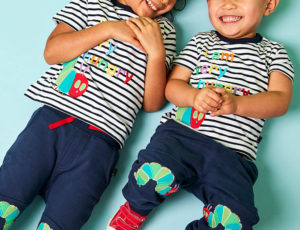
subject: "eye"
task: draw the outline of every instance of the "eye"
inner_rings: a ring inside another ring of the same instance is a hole
[[[77,80],[74,85],[75,88],[79,88],[79,87],[81,83],[81,81],[79,80]]]
[[[79,89],[79,91],[83,91],[86,87],[87,86],[84,82]]]

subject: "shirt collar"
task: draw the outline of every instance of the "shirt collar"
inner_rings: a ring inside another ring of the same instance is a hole
[[[132,9],[132,8],[119,2],[118,0],[111,0],[114,5],[119,7],[129,12],[131,12],[135,14],[135,13]]]
[[[258,43],[262,41],[262,36],[258,33],[256,33],[256,36],[252,38],[247,38],[233,39],[225,37],[219,33],[220,32],[215,31],[216,34],[219,39],[225,42],[232,44],[237,44],[254,43]]]

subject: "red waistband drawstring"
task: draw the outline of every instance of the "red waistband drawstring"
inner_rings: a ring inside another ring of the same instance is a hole
[[[71,116],[72,117],[68,117],[64,119],[63,119],[51,124],[49,124],[49,128],[51,129],[54,129],[59,127],[65,124],[73,122],[75,119],[75,118]]]
[[[49,127],[51,130],[59,127],[65,124],[67,124],[72,122],[76,119],[75,118],[71,116],[69,117],[68,117],[64,119],[63,119],[51,124],[49,124]],[[92,125],[90,125],[89,124],[88,129],[90,129],[98,131],[105,133],[104,131]]]

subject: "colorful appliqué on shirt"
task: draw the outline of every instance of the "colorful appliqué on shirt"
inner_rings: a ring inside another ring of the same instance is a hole
[[[191,127],[196,129],[200,127],[205,118],[205,114],[199,112],[192,107],[178,107],[176,114],[176,119],[186,124]],[[211,82],[200,79],[198,82],[197,87],[199,89],[210,86],[213,87],[223,87],[228,92],[235,95],[243,93],[243,96],[247,96],[250,92],[248,89],[246,92],[245,88],[238,87],[230,85],[224,85],[220,83],[216,82]],[[213,71],[217,71],[218,73],[217,79],[224,77],[229,67],[223,68],[218,65],[212,64],[210,65],[200,65],[196,67],[196,74],[213,74]],[[226,53],[214,52],[210,58],[213,60],[224,60],[232,62],[234,61],[234,53]],[[205,52],[205,57],[207,57],[208,51]]]
[[[74,67],[77,62],[78,57],[72,60],[63,64],[63,68],[61,72],[56,80],[56,84],[55,87],[58,92],[65,94],[67,94],[72,97],[76,98],[82,95],[87,89],[88,85],[88,81],[85,75],[83,74],[89,69],[88,65],[83,71],[83,63],[81,63],[80,72],[77,71]]]
[[[178,107],[178,109],[176,113],[176,119],[184,123],[193,128],[199,128],[205,118],[205,114],[198,112],[195,108],[191,107]]]

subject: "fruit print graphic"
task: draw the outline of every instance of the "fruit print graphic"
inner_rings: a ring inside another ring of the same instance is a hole
[[[226,230],[240,230],[242,229],[242,225],[240,221],[240,218],[235,214],[227,207],[222,205],[217,205],[215,208],[214,212],[211,212],[210,209],[211,207],[207,206],[209,207],[203,209],[203,213],[204,217],[208,223],[208,225],[212,228],[216,228],[220,223],[224,228]]]
[[[198,112],[195,108],[191,107],[178,107],[178,109],[176,115],[176,119],[192,127],[193,128],[199,128],[205,118],[205,114]]]
[[[153,180],[157,182],[157,184],[155,188],[155,191],[160,194],[166,196],[177,191],[178,190],[178,186],[173,187],[175,188],[170,187],[170,186],[173,182],[175,178],[173,174],[169,168],[163,167],[158,163],[153,162],[151,163],[144,163],[134,174],[134,176],[136,180],[138,185],[143,186],[149,182],[147,181]]]
[[[76,58],[66,63],[64,63],[63,68],[61,72],[56,81],[56,89],[60,92],[64,94],[67,94],[72,97],[76,98],[82,95],[87,89],[88,85],[88,81],[84,74],[89,68],[89,66],[87,66],[82,72],[83,64],[84,63],[81,63],[80,72],[79,74],[74,68],[78,58]]]
[[[19,211],[17,207],[8,203],[4,201],[1,201],[0,204],[0,217],[5,219],[5,223],[3,227],[3,230],[7,230],[10,229],[10,228],[19,214]]]
[[[41,223],[38,228],[37,230],[54,230],[51,228],[50,227],[47,223]]]

